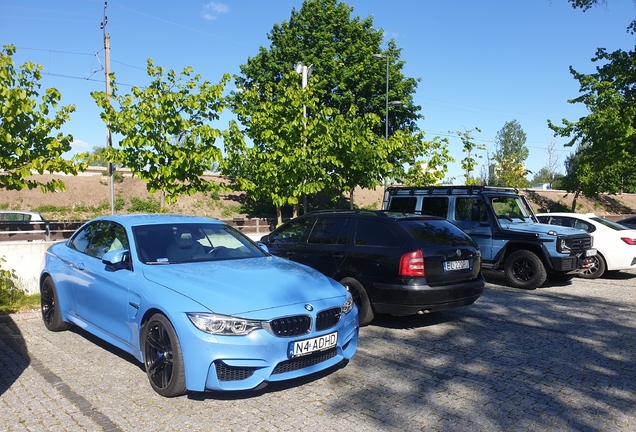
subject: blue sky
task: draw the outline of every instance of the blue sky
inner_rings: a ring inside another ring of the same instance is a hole
[[[527,135],[528,169],[535,172],[547,165],[547,145],[551,138],[547,118],[560,124],[563,117],[573,121],[586,114],[585,107],[566,102],[579,95],[579,86],[568,70],[570,65],[583,74],[594,72],[594,65],[590,60],[599,48],[633,50],[635,37],[625,32],[636,12],[633,0],[609,0],[606,7],[598,7],[584,13],[573,9],[566,0],[395,0],[391,2],[374,0],[352,0],[347,3],[354,8],[352,16],[373,17],[374,27],[385,31],[385,41],[393,37],[402,50],[405,76],[422,78],[413,101],[422,107],[424,118],[418,124],[430,140],[435,136],[450,137],[451,151],[457,162],[451,165],[449,175],[461,182],[461,143],[453,132],[478,127],[483,131],[474,135],[477,141],[494,149],[494,137],[507,121],[517,120]],[[241,65],[262,46],[269,47],[267,35],[274,25],[289,19],[292,8],[301,8],[302,0],[227,0],[218,2],[158,0],[150,1],[109,1],[106,11],[111,44],[111,68],[124,92],[132,85],[147,85],[146,60],[151,57],[156,65],[179,71],[188,65],[212,83],[219,82],[223,73],[237,74]],[[98,116],[100,112],[89,93],[96,90],[104,90],[102,22],[105,2],[99,0],[1,0],[0,5],[0,44],[14,43],[18,50],[14,58],[17,65],[31,60],[44,66],[43,88],[54,87],[61,91],[63,104],[75,104],[77,109],[62,131],[74,135],[74,151],[86,151],[105,144],[105,126]],[[560,169],[570,151],[564,138],[555,138]],[[225,113],[218,127],[225,128],[232,115]]]

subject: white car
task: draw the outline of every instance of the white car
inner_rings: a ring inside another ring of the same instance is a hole
[[[0,210],[0,222],[26,223],[33,222],[45,222],[44,218],[40,214],[36,212],[25,211],[15,210]]]
[[[579,274],[579,276],[592,279],[600,277],[607,271],[614,271],[632,269],[636,269],[636,230],[597,216],[593,213],[582,214],[562,212],[542,213],[536,215],[540,223],[578,228],[588,232],[593,238],[593,247],[598,250],[596,257],[592,257],[595,262],[592,267]]]

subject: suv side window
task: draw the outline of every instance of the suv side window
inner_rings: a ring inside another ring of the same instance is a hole
[[[311,218],[303,218],[291,222],[282,227],[276,234],[271,237],[271,242],[274,244],[296,244],[300,242],[311,221]]]
[[[372,220],[360,219],[357,222],[355,237],[355,246],[397,247],[401,246],[403,243],[395,233],[384,223]]]
[[[441,217],[445,219],[449,216],[448,215],[449,197],[424,197],[422,200],[422,206],[421,210],[423,214],[426,214]]]
[[[308,244],[338,244],[340,245],[347,244],[348,240],[348,218],[336,217],[318,217],[315,223],[308,239]]]
[[[461,221],[482,222],[487,220],[485,208],[481,198],[463,198],[457,197],[455,204],[455,212],[454,219],[457,221]]]
[[[390,206],[388,210],[393,211],[397,211],[407,213],[413,213],[416,211],[417,197],[394,197],[390,202]]]

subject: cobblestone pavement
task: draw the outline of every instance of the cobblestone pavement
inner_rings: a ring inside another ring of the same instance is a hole
[[[163,398],[152,392],[143,369],[133,358],[78,329],[53,334],[45,329],[37,313],[14,315],[0,319],[0,430],[19,431],[165,431],[180,430],[249,431],[412,430],[441,431],[520,430],[543,431],[636,431],[636,272],[623,272],[593,281],[575,279],[571,284],[549,285],[531,292],[505,287],[499,275],[490,274],[484,295],[474,305],[428,316],[402,317],[381,317],[361,330],[359,351],[346,367],[286,385],[272,385],[258,392],[193,394],[173,399]]]

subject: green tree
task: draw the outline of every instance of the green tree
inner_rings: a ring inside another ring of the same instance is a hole
[[[417,112],[421,108],[412,104],[412,96],[417,86],[417,80],[404,77],[401,71],[405,63],[399,59],[401,50],[397,48],[394,41],[389,41],[385,51],[381,52],[383,32],[373,28],[371,18],[351,18],[352,7],[336,0],[306,0],[299,11],[293,8],[290,20],[274,26],[268,37],[272,43],[269,49],[261,47],[258,54],[241,67],[241,75],[235,77],[237,89],[231,96],[231,102],[238,119],[245,128],[244,133],[255,142],[260,141],[263,153],[266,147],[261,122],[254,121],[254,113],[262,111],[264,107],[275,112],[269,103],[284,100],[278,85],[283,82],[283,88],[289,87],[289,75],[295,64],[314,65],[314,78],[309,80],[308,88],[316,102],[305,104],[308,119],[314,118],[315,124],[329,131],[328,135],[309,134],[304,142],[305,158],[302,163],[310,165],[315,161],[320,161],[320,168],[293,170],[294,175],[304,171],[306,175],[320,173],[322,179],[291,177],[284,182],[295,182],[306,192],[330,189],[349,192],[351,204],[353,208],[353,190],[358,186],[369,188],[376,186],[389,176],[396,178],[400,173],[405,162],[401,156],[415,153],[416,147],[404,151],[394,140],[385,140],[386,125],[384,121],[389,117],[389,135],[393,136],[399,130],[417,131],[416,120],[421,117]],[[400,100],[402,107],[392,109],[390,117],[386,115],[386,68],[388,64],[389,100]],[[288,113],[289,117],[278,117],[279,124],[297,122],[297,109],[279,111],[278,115]],[[416,146],[421,139],[415,135],[400,144]],[[292,139],[285,139],[286,145],[299,145]],[[271,133],[276,133],[276,125],[269,123]],[[240,158],[231,158],[231,162],[241,164]],[[297,189],[289,203],[297,200]],[[381,62],[374,55],[381,54]]]
[[[581,193],[590,193],[590,196],[594,196],[594,192],[589,192],[595,187],[591,186],[594,182],[594,175],[590,168],[590,166],[585,159],[585,154],[584,149],[579,148],[576,153],[569,155],[565,162],[565,167],[566,173],[561,182],[562,188],[573,194],[573,198],[571,207],[571,211],[575,212],[578,198]]]
[[[91,152],[89,152],[86,156],[82,158],[82,162],[83,162],[91,166],[107,167],[109,162],[106,156],[106,147],[102,146],[94,146]]]
[[[509,187],[528,187],[528,182],[525,177],[527,173],[525,162],[529,154],[529,150],[525,145],[526,139],[526,135],[517,120],[513,120],[505,123],[503,127],[497,134],[494,141],[495,145],[495,153],[493,157],[494,165],[493,174],[490,180],[490,184],[494,186]]]
[[[562,119],[563,126],[558,126],[548,120],[549,126],[556,134],[570,139],[566,146],[578,145],[583,150],[586,163],[578,167],[588,167],[600,177],[581,190],[584,196],[592,197],[600,193],[618,193],[625,190],[632,190],[636,184],[636,143],[636,51],[625,52],[620,50],[609,54],[605,49],[598,49],[595,57],[592,61],[602,63],[593,74],[580,74],[570,67],[570,71],[579,82],[581,95],[568,102],[584,104],[590,113],[574,122]]]
[[[398,110],[392,110],[389,120],[389,134],[401,128],[415,129],[420,107],[413,105],[412,95],[417,88],[417,79],[405,78],[401,71],[405,63],[400,60],[401,49],[397,48],[393,40],[389,41],[387,49],[382,52],[381,48],[384,32],[380,29],[374,29],[372,19],[351,18],[352,7],[336,0],[305,0],[300,10],[293,9],[289,21],[274,25],[267,38],[272,42],[269,49],[261,47],[258,54],[241,67],[241,75],[235,77],[238,89],[263,88],[265,84],[278,82],[300,62],[305,65],[314,65],[314,70],[322,79],[311,83],[317,90],[319,105],[331,108],[338,114],[349,115],[352,106],[359,117],[369,113],[375,113],[382,119],[382,123],[375,126],[375,135],[384,136],[385,104],[386,100],[386,58],[389,59],[389,100],[399,100],[404,105]],[[240,92],[233,92],[233,102],[238,105],[254,103],[245,99]],[[388,56],[380,61],[372,55],[381,54]]]
[[[580,74],[570,65],[570,72],[580,85],[580,96],[567,102],[584,104],[590,113],[574,123],[563,118],[561,127],[549,120],[548,125],[556,134],[571,139],[565,146],[577,146],[576,153],[570,157],[566,166],[567,172],[563,184],[565,189],[574,194],[575,201],[579,194],[589,197],[594,197],[601,193],[617,193],[636,190],[636,173],[633,168],[636,163],[636,139],[634,134],[636,122],[636,51],[627,51],[618,50],[610,53],[604,48],[598,48],[592,61],[599,64],[594,74]],[[585,11],[597,5],[606,5],[606,0],[569,0],[573,7]],[[633,35],[636,28],[636,19],[627,28]]]
[[[538,184],[549,183],[552,189],[558,189],[560,184],[560,180],[565,176],[563,174],[555,173],[550,171],[547,166],[543,167],[533,175],[531,182],[533,184]]]
[[[399,131],[388,141],[392,144],[398,147],[403,153],[400,159],[407,163],[396,167],[396,178],[407,186],[428,186],[433,185],[441,181],[446,175],[448,171],[448,164],[456,161],[450,154],[448,147],[449,143],[447,138],[434,137],[433,141],[425,141],[424,136],[424,132],[420,132],[413,134],[403,131]]]
[[[457,131],[456,133],[461,139],[465,156],[461,161],[461,166],[465,173],[464,176],[466,185],[475,185],[480,183],[480,180],[473,176],[473,172],[478,163],[478,159],[483,157],[474,152],[487,150],[485,144],[477,144],[472,136],[473,132],[482,132],[479,128],[476,127],[472,130]]]
[[[282,222],[281,207],[288,204],[296,205],[301,195],[321,191],[325,184],[319,180],[329,178],[320,168],[322,161],[312,156],[316,134],[324,135],[324,125],[317,120],[319,116],[306,119],[303,115],[303,106],[313,108],[316,101],[311,90],[303,91],[298,81],[298,77],[288,74],[287,79],[292,83],[284,82],[264,84],[264,88],[252,87],[241,90],[242,98],[249,103],[235,106],[235,114],[243,119],[250,132],[251,146],[246,142],[245,137],[237,122],[232,121],[224,139],[226,158],[221,166],[223,173],[233,178],[237,189],[247,191],[254,200],[263,199],[275,205],[279,222]],[[261,104],[250,103],[255,100],[260,100],[262,95],[266,95]]]
[[[358,185],[369,187],[379,184],[382,170],[388,170],[375,156],[378,151],[387,153],[385,140],[378,140],[371,128],[380,121],[374,114],[358,117],[353,107],[346,115],[334,113],[333,109],[319,105],[318,90],[313,86],[302,89],[297,75],[288,73],[285,80],[277,83],[264,84],[262,88],[253,86],[241,91],[242,99],[248,103],[234,107],[236,115],[243,118],[253,145],[248,146],[237,123],[233,122],[225,138],[225,148],[227,155],[222,172],[235,180],[237,189],[248,191],[254,199],[264,199],[276,205],[278,221],[282,221],[281,207],[288,204],[297,205],[301,196],[332,189],[349,192],[353,203],[353,189]],[[304,117],[303,110],[312,112],[312,116]],[[334,157],[337,153],[346,157]]]
[[[163,211],[166,202],[175,202],[180,195],[213,190],[218,186],[214,183],[206,181],[200,176],[221,158],[223,153],[214,144],[221,131],[212,127],[209,122],[216,120],[224,107],[223,90],[231,76],[225,74],[220,83],[215,85],[201,79],[201,75],[193,75],[192,67],[186,67],[179,75],[174,71],[154,66],[150,58],[146,68],[151,81],[147,87],[132,87],[131,94],[119,94],[115,81],[115,75],[111,73],[112,99],[103,92],[90,93],[102,110],[101,119],[109,125],[110,130],[122,136],[119,148],[111,147],[105,152],[108,159],[129,168],[134,175],[147,182],[148,192],[161,191],[161,207]],[[117,106],[112,105],[111,99],[115,101]]]
[[[56,179],[51,180],[46,183],[30,178],[34,171],[42,175],[45,171],[71,174],[75,175],[87,167],[79,161],[83,154],[74,156],[69,160],[62,157],[63,153],[70,151],[73,137],[57,131],[70,119],[70,115],[76,108],[72,105],[61,107],[57,112],[53,112],[62,98],[60,92],[54,88],[47,88],[41,96],[41,103],[37,100],[40,95],[41,66],[30,62],[25,63],[16,71],[12,57],[16,50],[14,45],[5,45],[0,53],[0,188],[11,190],[40,187],[44,191],[66,190],[63,181]]]
[[[574,9],[582,9],[584,12],[596,6],[601,6],[606,7],[609,0],[568,0],[568,1]],[[636,20],[632,20],[632,21],[627,28],[633,35],[636,30]],[[636,3],[636,1],[633,2]]]

